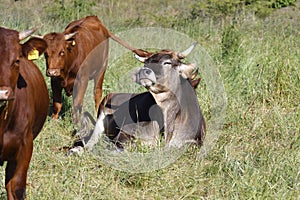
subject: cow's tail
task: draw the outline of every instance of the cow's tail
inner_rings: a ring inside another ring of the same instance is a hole
[[[117,42],[126,48],[138,55],[142,57],[147,57],[149,56],[149,52],[145,51],[146,50],[138,49],[136,48],[131,46],[123,40],[112,33],[110,31],[109,34],[110,38]]]

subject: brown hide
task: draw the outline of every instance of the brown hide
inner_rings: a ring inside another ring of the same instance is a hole
[[[102,84],[107,63],[108,49],[108,43],[109,33],[108,31],[96,16],[89,16],[87,17],[70,23],[62,33],[50,33],[45,35],[44,38],[48,45],[45,55],[47,66],[47,75],[51,77],[51,86],[53,94],[53,118],[58,118],[58,115],[61,109],[62,97],[62,90],[64,89],[69,96],[72,95],[74,83],[77,75],[81,67],[89,68],[83,73],[76,85],[77,90],[74,99],[74,108],[81,109],[84,95],[89,80],[93,78],[95,86],[95,104],[97,109],[102,95]],[[90,63],[82,65],[82,64],[89,54],[95,47],[99,48],[98,54],[95,60]],[[74,35],[66,40],[64,36],[74,33]],[[93,74],[92,78],[89,74]]]
[[[108,54],[108,39],[110,38],[117,42],[126,48],[140,55],[147,55],[146,51],[132,47],[124,41],[113,34],[108,30],[96,16],[87,16],[87,17],[71,22],[62,33],[50,33],[45,35],[44,38],[47,41],[48,47],[45,54],[47,69],[46,74],[51,77],[51,85],[53,96],[53,112],[52,117],[56,119],[57,118],[62,106],[62,90],[64,89],[67,95],[69,96],[73,94],[73,106],[77,112],[81,112],[84,96],[87,86],[89,80],[94,80],[94,91],[95,109],[97,113],[102,95],[102,85],[107,64]],[[77,113],[75,113],[75,119],[78,119]],[[72,91],[74,87],[77,91]]]
[[[0,53],[2,57],[0,60],[0,93],[3,95],[0,95],[0,145],[1,151],[0,160],[1,164],[7,160],[5,182],[8,199],[25,199],[25,194],[27,173],[33,149],[33,140],[40,132],[46,119],[49,105],[49,98],[47,88],[41,72],[32,61],[27,60],[26,56],[30,50],[34,48],[42,53],[46,47],[46,43],[41,39],[31,39],[22,45],[18,44],[20,40],[18,31],[0,28]],[[41,46],[34,47],[36,40]]]

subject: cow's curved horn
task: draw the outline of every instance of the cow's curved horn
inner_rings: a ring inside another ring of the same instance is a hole
[[[76,32],[72,33],[66,34],[64,36],[65,40],[69,40],[71,38],[78,33]]]
[[[179,58],[180,59],[186,58],[191,52],[197,44],[197,42],[194,42],[189,48],[184,51],[177,54],[177,55]]]
[[[136,54],[134,54],[135,58],[139,61],[143,63],[147,60],[148,57],[143,57]]]
[[[32,34],[38,29],[36,27],[25,31],[19,32],[19,39],[20,41],[26,38]]]
[[[30,35],[35,38],[43,39],[43,36],[37,35]]]

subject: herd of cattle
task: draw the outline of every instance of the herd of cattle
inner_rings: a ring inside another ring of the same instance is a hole
[[[52,99],[53,109],[52,118],[57,119],[62,107],[62,94],[63,88],[68,96],[73,95],[73,108],[80,113],[74,113],[74,118],[77,122],[82,110],[84,96],[89,80],[94,80],[94,91],[95,109],[98,114],[94,130],[87,140],[83,141],[84,147],[91,150],[101,136],[106,135],[111,142],[122,148],[124,143],[129,142],[133,139],[139,138],[146,143],[153,145],[163,136],[166,147],[181,147],[187,143],[203,144],[206,130],[205,123],[197,98],[195,90],[201,79],[195,79],[197,72],[197,65],[180,62],[192,51],[196,44],[181,53],[169,50],[164,50],[154,53],[132,47],[108,31],[96,16],[89,16],[70,23],[62,33],[53,32],[42,36],[34,36],[35,29],[21,32],[0,27],[0,52],[1,56],[0,65],[0,162],[1,166],[7,160],[5,182],[8,199],[24,199],[25,195],[27,172],[33,151],[33,141],[40,132],[47,117],[50,102],[47,88],[42,73],[32,60],[44,54],[47,68],[46,75],[51,78]],[[101,103],[102,91],[102,85],[108,60],[108,38],[111,38],[133,52],[138,60],[144,63],[143,67],[134,71],[132,75],[133,81],[145,87],[149,91],[137,94],[121,93],[112,93],[103,98]],[[89,59],[89,55],[97,53],[97,59]],[[20,42],[30,37],[24,44]]]

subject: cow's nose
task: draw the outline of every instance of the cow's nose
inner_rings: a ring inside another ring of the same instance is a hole
[[[11,87],[9,87],[3,86],[5,87],[0,87],[0,100],[8,100],[13,99],[13,91]]]
[[[144,72],[146,75],[150,75],[152,72],[153,71],[149,69],[145,69]]]
[[[53,76],[51,77],[60,76],[60,69],[48,69],[47,72],[47,76],[51,76],[49,77]]]

